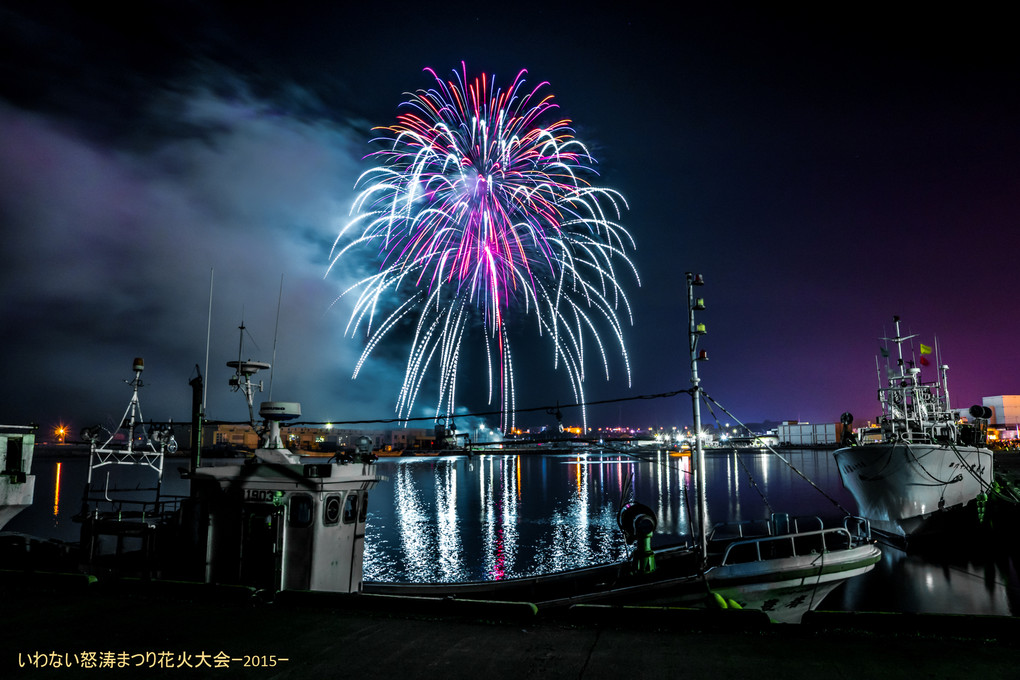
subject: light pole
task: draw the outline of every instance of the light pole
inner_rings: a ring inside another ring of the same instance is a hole
[[[699,351],[697,347],[699,336],[706,334],[705,325],[696,323],[694,313],[705,309],[704,299],[694,299],[694,287],[705,285],[701,275],[686,272],[689,327],[689,345],[695,442],[695,478],[697,505],[697,515],[699,527],[699,542],[701,550],[701,565],[702,571],[706,563],[707,547],[707,525],[708,515],[705,488],[705,465],[703,444],[701,434],[700,395],[700,380],[697,367],[698,361],[707,360],[707,353],[703,350]]]

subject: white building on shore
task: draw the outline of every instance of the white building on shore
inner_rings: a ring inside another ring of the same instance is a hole
[[[982,398],[982,405],[992,409],[992,417],[989,422],[990,436],[993,429],[996,434],[996,438],[1000,440],[1020,440],[1020,395],[1001,395]]]
[[[779,425],[776,432],[779,446],[807,447],[836,445],[841,441],[843,424],[839,423],[809,423],[793,421],[786,421]]]

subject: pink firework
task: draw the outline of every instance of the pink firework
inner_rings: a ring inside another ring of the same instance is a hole
[[[505,91],[484,73],[470,81],[464,65],[448,82],[427,68],[436,86],[411,95],[394,125],[380,128],[385,148],[370,155],[378,164],[360,176],[352,216],[334,243],[331,267],[353,252],[372,247],[380,269],[342,293],[358,295],[347,331],[353,334],[364,324],[368,342],[354,372],[355,378],[374,347],[407,314],[417,313],[418,320],[397,405],[399,415],[410,413],[429,368],[439,366],[437,414],[453,412],[460,346],[468,328],[479,327],[487,350],[490,403],[498,382],[504,429],[511,426],[514,408],[513,361],[507,335],[508,319],[535,315],[539,332],[552,338],[553,366],[565,366],[577,401],[583,402],[586,342],[596,347],[608,380],[609,365],[599,328],[608,324],[628,365],[618,308],[630,309],[616,274],[620,267],[638,277],[627,252],[634,247],[631,236],[617,221],[626,202],[618,192],[592,185],[594,159],[573,134],[569,120],[557,117],[552,95],[541,93],[547,82],[528,90],[522,70]],[[382,323],[372,323],[379,306],[397,300]]]

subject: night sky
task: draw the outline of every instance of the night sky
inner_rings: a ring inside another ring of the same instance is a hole
[[[3,236],[0,422],[112,425],[127,406],[133,356],[145,358],[144,419],[190,419],[190,378],[204,366],[211,271],[214,283],[208,397],[210,419],[243,419],[243,401],[226,386],[242,320],[248,329],[243,358],[275,361],[272,398],[301,401],[306,421],[392,418],[406,355],[401,339],[379,348],[358,380],[350,380],[363,340],[344,337],[348,303],[331,304],[355,273],[325,273],[331,245],[348,214],[374,126],[392,123],[406,92],[433,86],[425,66],[446,77],[462,62],[507,84],[524,67],[530,84],[543,81],[597,160],[602,185],[620,190],[631,207],[621,221],[635,238],[640,284],[625,280],[635,322],[625,330],[634,383],[628,387],[621,360],[612,357],[608,384],[592,364],[585,387],[589,401],[656,395],[688,388],[684,272],[703,273],[709,362],[700,366],[705,390],[743,422],[789,419],[834,423],[847,410],[861,422],[875,415],[876,354],[896,315],[926,344],[939,343],[956,407],[980,402],[982,396],[1020,393],[1013,310],[1020,201],[1020,66],[1007,12],[968,5],[911,12],[864,4],[817,5],[818,10],[612,3],[525,3],[343,4],[182,2],[178,0],[96,9],[94,3],[0,2],[0,226]],[[568,377],[553,370],[549,346],[526,320],[516,345],[518,407],[573,403]],[[592,407],[589,426],[667,426],[691,423],[686,395]],[[458,392],[467,410],[488,411],[483,367],[464,362]],[[550,422],[541,411],[518,417],[521,425]],[[415,411],[426,416],[434,404],[426,390]],[[564,423],[579,423],[578,409],[564,409]]]

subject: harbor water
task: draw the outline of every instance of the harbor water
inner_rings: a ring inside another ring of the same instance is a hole
[[[621,503],[631,499],[653,508],[658,520],[652,547],[689,542],[694,511],[690,458],[653,450],[589,453],[382,458],[376,465],[387,480],[370,492],[364,571],[366,580],[400,582],[452,582],[501,579],[547,573],[625,558],[630,550],[615,522]],[[978,537],[951,537],[917,552],[882,543],[883,557],[872,572],[840,586],[823,603],[821,609],[958,614],[1020,615],[1020,552],[1015,541],[983,533]],[[831,450],[795,449],[778,452],[712,450],[706,456],[709,523],[766,519],[772,512],[821,517],[834,523],[857,506],[842,485]],[[32,471],[37,475],[35,501],[4,529],[64,541],[77,541],[80,526],[71,519],[78,511],[87,473],[87,455],[37,451]],[[186,495],[189,485],[179,474],[187,459],[167,457],[161,491],[168,495]],[[116,469],[110,480],[120,488],[152,487],[156,475],[151,469]],[[105,484],[105,472],[97,471],[93,486]]]

